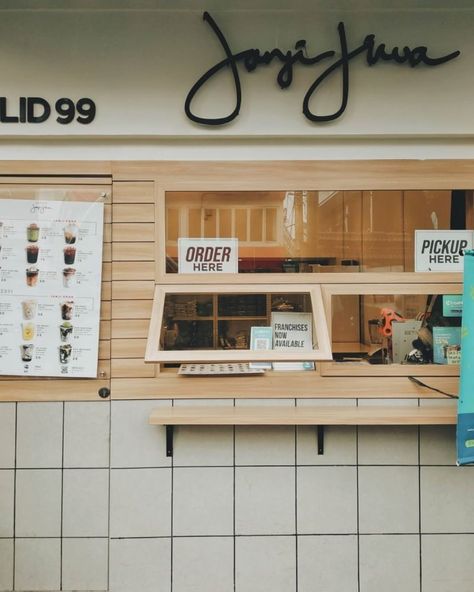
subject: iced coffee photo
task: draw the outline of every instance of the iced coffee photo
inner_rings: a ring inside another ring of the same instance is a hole
[[[35,223],[31,223],[27,228],[27,240],[30,242],[37,242],[39,238],[39,234],[40,230],[39,226]]]
[[[73,331],[73,326],[70,322],[66,321],[61,324],[59,328],[60,330],[60,336],[61,342],[69,342],[70,339]]]
[[[74,263],[76,254],[76,248],[73,246],[68,246],[63,249],[64,255],[64,262],[66,265],[70,265]]]
[[[64,236],[66,244],[75,244],[77,235],[78,231],[78,227],[77,226],[73,224],[68,224],[64,229]]]
[[[24,341],[31,341],[35,338],[36,331],[34,323],[28,322],[24,323],[22,323],[22,337]]]
[[[74,304],[73,301],[68,301],[61,303],[60,307],[61,309],[61,316],[62,320],[70,321],[72,319],[73,313],[73,308]]]
[[[72,346],[69,344],[63,344],[59,346],[59,360],[61,364],[67,364],[69,363],[72,351]]]
[[[34,344],[24,344],[20,346],[21,356],[21,358],[23,362],[31,362],[33,357],[34,348]]]
[[[34,300],[26,300],[21,302],[22,307],[23,319],[26,320],[31,320],[35,318],[37,309],[37,302]]]
[[[35,244],[31,244],[26,247],[26,251],[27,261],[29,263],[37,263],[39,251],[39,246]]]
[[[68,267],[63,269],[63,285],[66,289],[67,288],[71,287],[74,283],[75,276],[76,272],[75,268]]]
[[[38,281],[39,270],[35,267],[31,267],[26,269],[26,280],[27,286],[32,287],[36,286]]]

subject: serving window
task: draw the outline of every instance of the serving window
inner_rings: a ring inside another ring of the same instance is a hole
[[[329,360],[331,356],[328,331],[320,286],[294,285],[289,286],[267,285],[201,285],[156,287],[145,361],[169,363],[177,362],[300,361]],[[271,327],[271,336],[266,343],[252,337],[255,328]]]
[[[330,325],[333,362],[322,365],[322,374],[330,375],[458,375],[460,358],[462,302],[461,284],[409,284],[393,286],[363,284],[324,286],[326,308]]]

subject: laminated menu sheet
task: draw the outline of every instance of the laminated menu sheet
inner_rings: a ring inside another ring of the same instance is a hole
[[[96,202],[0,199],[0,375],[63,377],[96,377],[97,373],[100,314],[103,227],[103,203]]]

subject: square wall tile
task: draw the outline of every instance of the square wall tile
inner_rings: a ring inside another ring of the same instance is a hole
[[[20,591],[51,591],[60,589],[60,559],[61,549],[60,539],[17,539],[15,543],[15,590]]]
[[[417,467],[381,467],[359,467],[359,528],[361,533],[419,533],[419,479]]]
[[[220,538],[209,537],[201,538],[191,537],[193,538],[176,538],[173,542],[173,592],[207,592],[211,591],[226,592],[233,592],[234,588],[233,578],[234,574],[234,546],[232,537]]]
[[[474,568],[472,558],[472,551],[474,543],[474,535],[422,535],[422,592],[472,592],[474,579]]]
[[[353,535],[340,535],[336,536],[298,536],[298,592],[313,592],[317,590],[328,592],[358,592],[358,560],[357,537]]]
[[[87,591],[106,591],[108,588],[108,539],[71,539],[67,538],[63,540],[62,553],[62,590]]]
[[[355,467],[312,467],[304,466],[297,469],[297,499],[298,521],[298,534],[349,534],[357,532],[357,473]]]
[[[420,558],[419,539],[418,535],[383,535],[369,536],[360,536],[359,544],[360,554],[360,592],[420,592]]]
[[[174,535],[181,536],[204,535],[233,535],[233,469],[225,467],[216,468],[175,468],[173,474],[173,529]]]
[[[235,524],[236,534],[247,535],[294,534],[296,529],[295,516],[295,469],[291,467],[237,467],[235,471]]]
[[[18,470],[16,480],[16,537],[59,537],[61,533],[61,470],[53,469],[43,470]]]
[[[0,403],[0,468],[14,468],[15,462],[15,430],[16,416],[15,403]]]
[[[39,403],[18,403],[17,412],[17,468],[62,468],[62,440],[63,418],[63,403],[54,403],[43,402]]]
[[[425,465],[447,465],[456,466],[456,426],[420,426],[420,464]]]
[[[171,459],[166,456],[166,431],[164,426],[149,425],[149,416],[152,410],[157,407],[171,405],[170,401],[145,400],[143,401],[112,401],[111,406],[111,466],[116,468],[147,467],[167,467],[171,465]]]
[[[296,538],[287,536],[264,537],[237,537],[236,542],[236,592],[296,592]]]
[[[111,537],[143,537],[170,536],[171,532],[171,469],[162,468],[160,469],[112,469],[111,474],[110,529]]]
[[[415,426],[360,426],[358,433],[358,452],[359,464],[366,464],[383,465],[387,464],[418,465],[418,428]]]
[[[64,466],[76,468],[105,468],[109,466],[109,441],[110,402],[65,402],[64,431]]]
[[[14,569],[13,554],[14,543],[13,539],[0,539],[0,592],[10,592],[13,588],[13,573]]]
[[[115,592],[171,592],[171,540],[167,538],[162,539],[123,539],[110,541],[110,591]]]
[[[474,527],[474,466],[464,467],[421,467],[421,498],[422,532],[431,533],[474,533]]]
[[[0,470],[0,537],[13,537],[14,533],[14,470],[8,470]]]
[[[324,426],[324,454],[319,456],[317,448],[317,431],[316,426],[297,426],[297,465],[356,465],[356,428],[352,426]],[[346,407],[355,407],[356,399],[297,399],[297,407],[325,407],[329,406]]]
[[[109,504],[108,500],[109,476],[109,469],[65,469],[63,476],[63,537],[77,537],[108,536],[108,522]]]
[[[236,426],[235,431],[235,461],[236,465],[295,465],[295,426]]]

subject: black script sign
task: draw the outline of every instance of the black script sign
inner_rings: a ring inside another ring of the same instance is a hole
[[[349,97],[349,67],[351,60],[361,54],[365,54],[366,63],[371,67],[382,61],[408,65],[413,68],[421,64],[428,66],[437,66],[452,60],[461,55],[459,50],[440,57],[431,57],[427,46],[408,47],[388,49],[385,43],[376,43],[374,34],[368,34],[361,45],[349,51],[344,23],[340,22],[337,28],[339,37],[340,57],[336,56],[336,50],[329,50],[313,56],[307,56],[306,39],[298,40],[295,44],[294,50],[284,51],[276,48],[270,51],[262,51],[258,49],[248,49],[237,53],[233,53],[224,35],[215,21],[208,12],[204,12],[203,20],[207,22],[221,44],[225,57],[201,76],[188,93],[185,103],[185,112],[188,118],[197,123],[207,125],[222,125],[230,122],[238,116],[242,101],[242,94],[238,66],[240,62],[249,73],[261,66],[266,66],[276,61],[282,64],[277,76],[277,82],[281,89],[289,88],[293,79],[293,70],[295,65],[312,66],[321,62],[327,63],[330,59],[335,58],[308,88],[303,100],[303,114],[312,122],[325,122],[335,120],[343,114],[347,106]],[[192,102],[196,95],[212,77],[226,68],[230,68],[235,88],[235,108],[226,116],[217,118],[196,116],[191,109]],[[309,106],[310,102],[326,79],[339,70],[342,77],[342,90],[340,104],[334,112],[322,116],[312,112]]]

